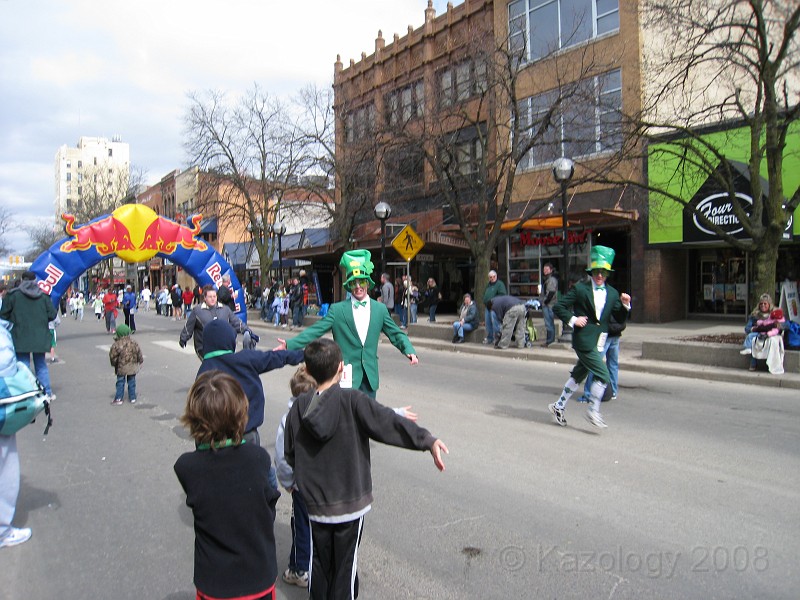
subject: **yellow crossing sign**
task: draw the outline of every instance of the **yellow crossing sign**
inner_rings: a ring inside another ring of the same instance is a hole
[[[393,240],[391,244],[394,249],[407,261],[412,260],[423,247],[424,243],[420,237],[410,225],[406,225]]]

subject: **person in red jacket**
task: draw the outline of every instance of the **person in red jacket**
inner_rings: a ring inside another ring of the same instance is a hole
[[[187,286],[183,291],[182,296],[184,307],[184,314],[183,312],[184,319],[188,318],[188,315],[191,310],[191,306],[194,299],[194,294],[191,288]]]
[[[103,306],[105,317],[105,321],[107,333],[114,334],[116,330],[116,318],[118,314],[118,308],[119,306],[117,293],[112,288],[104,293],[103,300]]]

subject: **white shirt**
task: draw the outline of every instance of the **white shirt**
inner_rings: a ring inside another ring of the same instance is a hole
[[[353,298],[352,300],[353,316],[357,331],[363,347],[364,343],[365,344],[370,321],[371,309],[371,303],[369,297],[367,297],[365,306],[356,306],[357,299]]]
[[[606,291],[605,286],[601,289],[596,286],[592,282],[593,290],[593,295],[596,313],[596,316],[599,322],[602,313],[605,306],[607,295]]]

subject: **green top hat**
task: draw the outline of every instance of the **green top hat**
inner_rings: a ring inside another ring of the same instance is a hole
[[[608,271],[613,271],[612,266],[615,255],[614,249],[599,245],[597,245],[592,247],[590,255],[591,263],[590,267],[586,269],[589,272],[594,269],[604,269]]]
[[[352,250],[344,253],[340,261],[340,265],[344,271],[344,278],[343,285],[346,289],[351,281],[358,279],[367,279],[374,284],[370,276],[374,269],[374,265],[371,261],[371,253],[367,250]]]

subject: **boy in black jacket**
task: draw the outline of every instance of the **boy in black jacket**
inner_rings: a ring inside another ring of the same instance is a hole
[[[260,446],[260,438],[257,428],[263,424],[265,402],[263,385],[260,378],[260,374],[289,365],[297,365],[303,361],[303,352],[299,350],[289,351],[272,351],[244,350],[235,353],[237,332],[226,320],[218,319],[209,322],[203,329],[203,361],[196,375],[212,370],[220,370],[233,376],[243,388],[249,402],[247,423],[245,427],[244,438],[249,442]]]
[[[284,445],[286,462],[294,469],[297,486],[305,498],[311,523],[313,545],[310,584],[310,598],[315,599],[341,600],[358,598],[356,550],[360,540],[364,516],[370,509],[373,500],[369,440],[409,449],[429,450],[438,469],[443,472],[442,452],[448,453],[445,444],[411,421],[399,415],[358,390],[340,388],[338,384],[343,368],[342,352],[334,341],[323,338],[307,344],[305,351],[306,370],[317,383],[317,389],[301,395],[290,409],[286,422]]]
[[[265,449],[255,444],[246,443],[243,437],[247,414],[247,401],[241,386],[228,374],[215,371],[200,375],[190,390],[181,422],[187,427],[196,444],[196,450],[180,455],[173,468],[186,494],[186,504],[193,510],[195,535],[194,578],[198,600],[229,599],[274,600],[277,567],[274,531],[275,507],[279,494],[268,481],[270,458]]]

